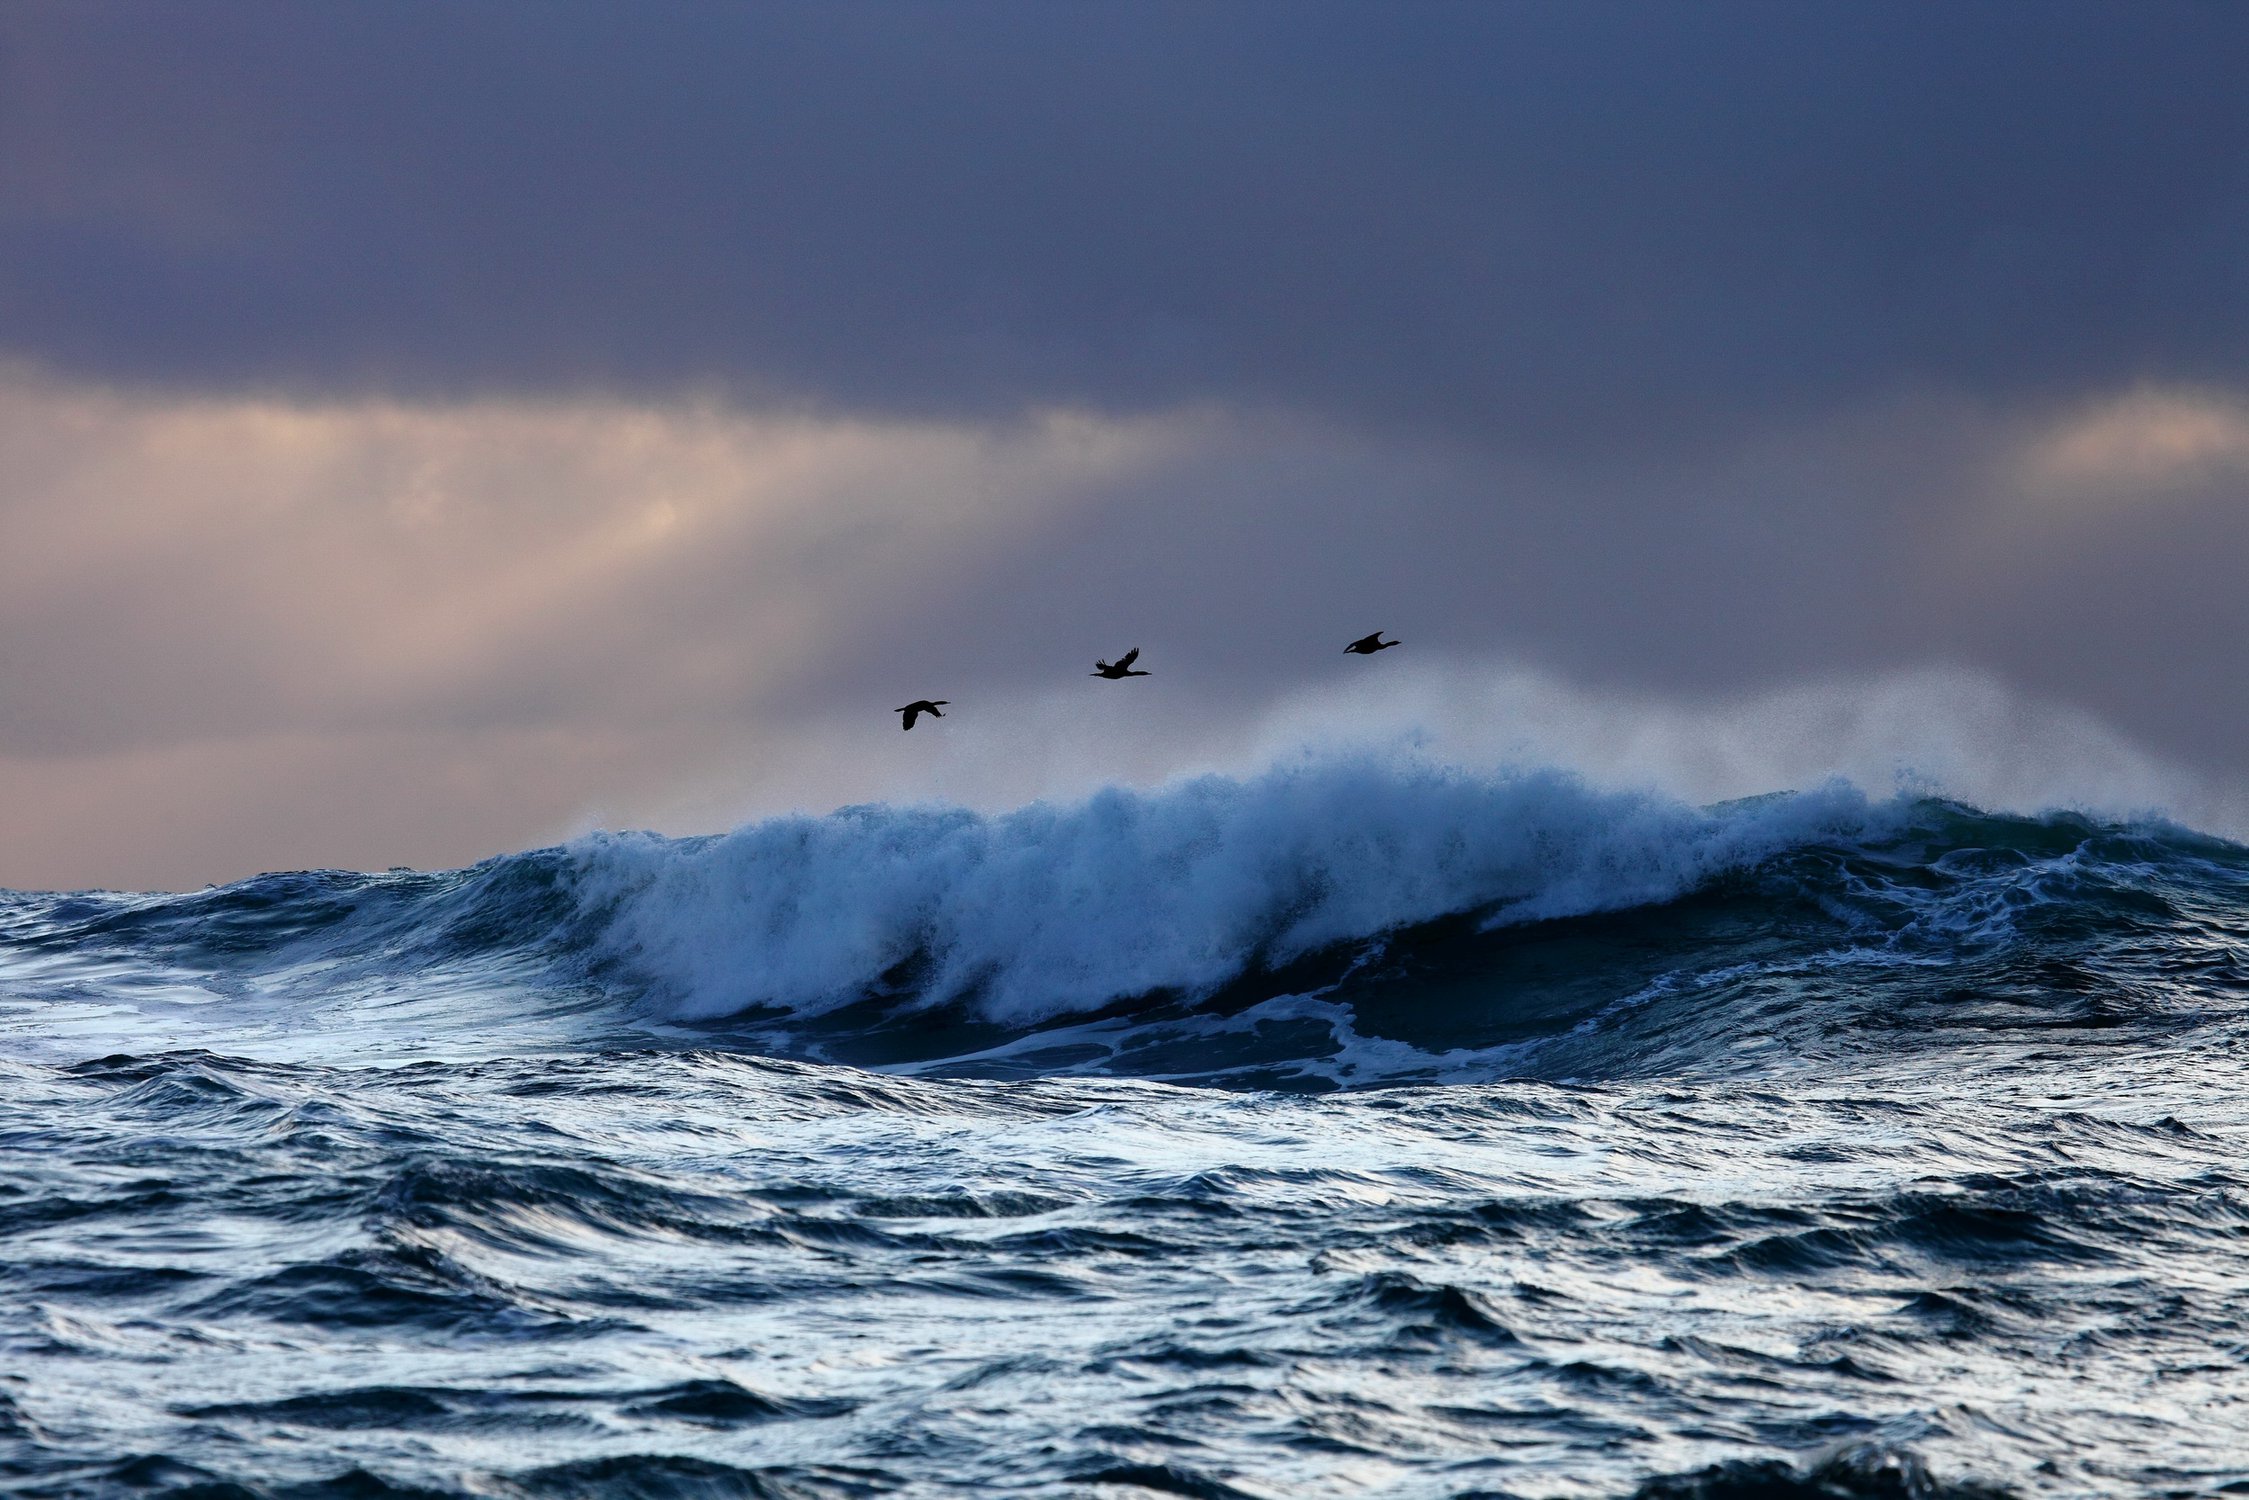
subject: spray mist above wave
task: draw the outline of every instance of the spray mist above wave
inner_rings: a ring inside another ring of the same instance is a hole
[[[1107,789],[1083,801],[987,815],[955,808],[873,805],[759,822],[723,836],[679,841],[646,834],[589,836],[568,847],[578,899],[604,923],[601,945],[656,986],[682,1018],[713,1018],[760,1007],[816,1015],[889,987],[909,988],[918,1003],[970,1002],[989,1020],[1027,1024],[1157,992],[1208,993],[1258,967],[1415,924],[1468,914],[1507,924],[1670,901],[1717,876],[1805,842],[1860,839],[1897,820],[1900,803],[1875,804],[1846,784],[1703,809],[1653,793],[1597,791],[1559,770],[1488,773],[1367,759],[1302,763],[1243,779],[1208,776],[1149,791]]]

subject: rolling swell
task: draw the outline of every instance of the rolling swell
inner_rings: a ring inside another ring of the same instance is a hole
[[[2249,872],[2243,849],[2165,825],[1991,814],[1933,798],[1873,802],[1844,785],[1699,809],[1652,796],[1598,793],[1559,773],[1500,776],[1329,764],[987,817],[957,810],[874,807],[759,824],[716,839],[601,838],[571,846],[572,880],[604,964],[702,1037],[797,1056],[1005,1077],[1084,1071],[1293,1089],[1513,1076],[1610,1077],[1660,1071],[1821,1066],[1872,1052],[1978,1044],[1994,1035],[2156,1020],[2175,1011],[2186,970],[2202,995],[2242,984],[2233,946]]]
[[[445,1047],[487,1033],[499,1044],[718,1045],[856,1064],[1006,1077],[1086,1071],[1292,1089],[1515,1076],[1611,1077],[1661,1071],[1820,1066],[1865,1053],[1979,1043],[1997,1034],[2157,1021],[2178,1009],[2178,980],[2231,996],[2249,983],[2231,942],[2249,872],[2243,849],[2165,825],[1992,814],[1935,799],[1872,800],[1844,784],[1699,809],[1651,794],[1601,793],[1558,771],[1479,775],[1445,768],[1323,762],[987,816],[956,808],[871,806],[756,823],[719,837],[602,835],[442,874],[287,873],[184,896],[14,896],[0,912],[0,969],[19,996],[135,1002],[168,1024],[210,1023],[220,1044],[287,1056],[289,1037],[363,1034],[392,1046],[412,1021]]]

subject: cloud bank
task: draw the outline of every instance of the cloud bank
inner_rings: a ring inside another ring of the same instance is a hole
[[[595,3],[192,6],[128,0],[27,0],[0,13],[0,338],[19,356],[92,378],[406,392],[722,386],[740,397],[961,419],[1063,405],[1160,410],[1214,399],[1582,452],[1688,442],[1927,386],[2024,399],[2080,396],[2126,378],[2248,384],[2249,22],[2231,7],[2182,3],[1813,7],[1776,3],[1525,6],[1151,3],[700,7],[657,18]]]
[[[2249,533],[2249,16],[2219,5],[1589,5],[785,4],[649,13],[578,3],[328,7],[23,0],[0,16],[0,884],[191,884],[285,864],[453,863],[602,822],[706,823],[764,807],[881,795],[1016,796],[1224,761],[1308,703],[1368,734],[1461,723],[1434,687],[1397,702],[1335,676],[1339,643],[1380,625],[1499,721],[1624,704],[1610,738],[1677,712],[1715,744],[1774,705],[1815,724],[1835,683],[1861,714],[1987,726],[1902,739],[1984,744],[1983,784],[2097,790],[2069,761],[2219,818],[2249,774],[2239,578]],[[1128,699],[1065,697],[1092,658],[1139,644],[1158,673]],[[926,693],[964,705],[939,736],[897,736],[884,711]],[[1888,740],[1830,735],[1775,777]],[[1618,766],[1594,734],[1551,749]],[[1549,683],[1499,702],[1491,681]]]

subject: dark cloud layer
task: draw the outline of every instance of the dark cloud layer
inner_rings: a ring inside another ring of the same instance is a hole
[[[994,798],[1196,765],[1200,746],[1259,744],[1277,704],[1370,726],[1348,692],[1427,671],[1400,715],[1504,721],[1569,693],[1478,694],[1489,673],[1528,663],[1602,700],[1808,703],[1910,742],[1914,694],[1837,688],[1936,665],[1995,694],[1969,758],[2128,763],[2008,697],[2060,700],[2231,789],[2249,788],[2249,680],[2237,668],[2249,591],[2249,7],[2230,3],[943,3],[695,4],[16,0],[0,5],[0,882],[187,882],[279,864],[462,861],[594,819],[717,819],[755,803],[972,790]],[[1090,661],[1138,643],[1159,675],[1087,700]],[[888,710],[926,694],[961,706],[943,725],[901,737]],[[1412,649],[1362,664],[1339,646],[1380,624]],[[1654,741],[1725,737],[1723,706]]]
[[[1929,385],[2044,399],[2136,379],[2242,382],[2249,362],[2249,11],[2223,4],[1038,5],[205,5],[18,2],[0,11],[0,348],[72,375],[331,392],[720,387],[743,397],[861,410],[977,416],[1066,402],[1129,410],[1216,398],[1564,451],[1667,444]]]

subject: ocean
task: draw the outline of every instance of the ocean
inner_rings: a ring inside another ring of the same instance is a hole
[[[1710,806],[1594,788],[1565,773],[1336,759],[992,813],[883,804],[760,822],[708,839],[603,834],[450,872],[282,873],[195,893],[0,895],[0,1493],[45,1496],[423,1496],[1955,1497],[2249,1494],[2249,848],[2166,822],[1996,810],[1834,784]]]

